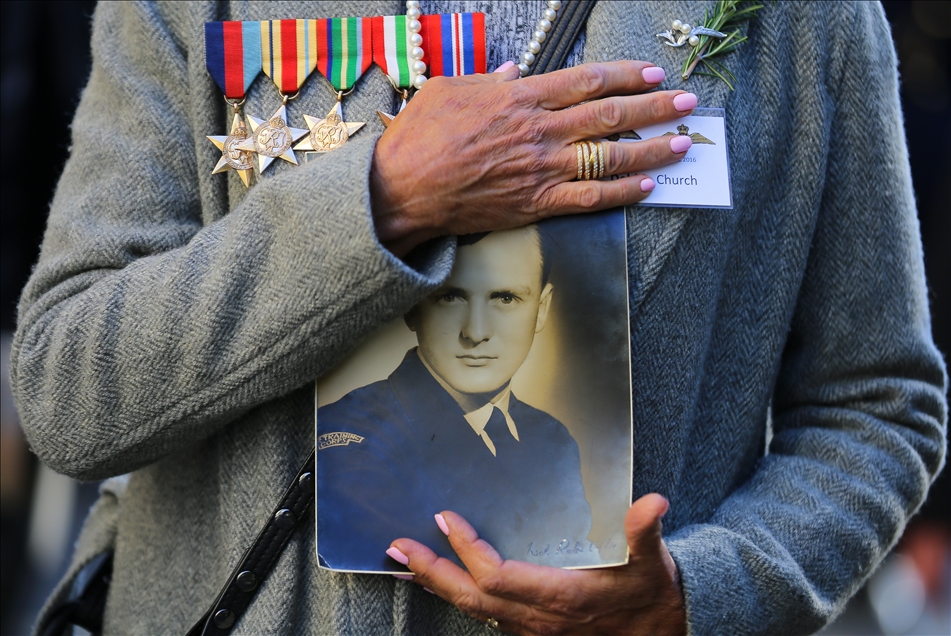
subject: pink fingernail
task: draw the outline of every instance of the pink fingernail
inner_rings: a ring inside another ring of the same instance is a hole
[[[698,99],[696,95],[692,93],[682,93],[673,98],[673,104],[676,110],[681,112],[690,110],[696,107],[698,102]]]
[[[683,135],[676,135],[671,138],[670,143],[670,148],[673,153],[681,153],[686,151],[691,147],[693,142],[689,136]]]
[[[498,67],[494,72],[497,73],[503,72],[514,66],[514,62],[510,60],[511,61],[507,61]]]
[[[435,594],[432,590],[426,587],[422,588],[427,592],[431,594]]]
[[[441,531],[448,537],[449,535],[449,529],[447,524],[444,518],[441,514],[437,514],[434,516],[437,524]]]
[[[665,70],[660,67],[649,67],[642,70],[642,75],[645,82],[653,84],[654,83],[658,83],[664,80],[666,76]]]
[[[404,565],[407,565],[409,561],[408,557],[404,554],[396,547],[391,547],[386,550],[386,554],[398,562]]]
[[[394,573],[392,576],[399,579],[404,580],[410,581],[414,579],[413,575],[409,574],[401,574]]]
[[[649,178],[644,178],[640,183],[640,187],[643,192],[651,192],[655,187],[655,182]]]

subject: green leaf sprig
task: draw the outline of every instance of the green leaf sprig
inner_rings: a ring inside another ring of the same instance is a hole
[[[733,29],[725,38],[720,39],[705,35],[700,36],[698,45],[692,48],[682,68],[682,79],[687,80],[701,62],[708,72],[697,72],[697,74],[717,77],[723,81],[733,90],[733,82],[737,82],[735,75],[722,64],[712,59],[730,53],[739,45],[747,40],[746,36],[740,37],[740,27],[742,23],[756,17],[756,13],[763,5],[741,0],[717,0],[711,16],[705,11],[702,26],[725,33]]]

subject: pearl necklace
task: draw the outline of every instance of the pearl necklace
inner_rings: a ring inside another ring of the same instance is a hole
[[[527,76],[530,71],[530,67],[534,64],[537,55],[541,49],[541,44],[545,41],[560,8],[562,4],[560,0],[548,0],[547,5],[549,6],[544,11],[541,18],[537,23],[536,28],[523,53],[521,62],[518,65],[521,77]]]
[[[559,0],[548,0],[547,6],[537,24],[535,29],[522,54],[521,60],[517,65],[522,77],[529,74],[538,54],[541,50],[541,44],[544,43],[560,8],[563,3]],[[414,61],[411,68],[414,75],[413,84],[418,90],[427,80],[425,75],[427,68],[422,59],[424,57],[423,38],[419,33],[421,29],[421,24],[419,20],[421,13],[419,0],[406,0],[407,29],[411,32],[410,43],[413,47],[410,54]]]

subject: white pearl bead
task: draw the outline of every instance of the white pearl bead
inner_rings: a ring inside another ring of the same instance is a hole
[[[682,25],[682,21],[680,20],[674,20],[671,25],[672,30],[675,31],[679,31]]]
[[[562,4],[563,3],[559,0],[549,0],[547,4],[549,8],[556,11],[560,9]]]
[[[527,51],[522,54],[522,60],[526,65],[531,66],[535,61],[535,55],[528,51]]]
[[[419,0],[407,0],[406,5],[408,9],[413,8],[419,9],[420,4]]]
[[[688,41],[690,45],[694,47],[698,46],[699,42],[699,37],[695,35],[689,37]]]
[[[425,54],[424,51],[421,47],[414,47],[411,51],[411,57],[416,60],[422,60]]]
[[[407,23],[407,28],[410,33],[418,33],[421,29],[421,25],[420,21],[416,20],[409,20]]]
[[[518,66],[520,72],[520,76],[524,77],[528,75],[530,71],[530,70],[529,66],[523,63],[519,63]]]
[[[423,39],[421,35],[417,33],[410,35],[409,42],[411,46],[418,47],[422,45]]]
[[[542,43],[547,39],[547,35],[544,31],[536,30],[533,35],[533,39],[535,42]]]
[[[426,64],[420,60],[416,60],[412,65],[412,69],[413,73],[420,75],[424,74],[426,72],[427,68]]]
[[[684,35],[689,34],[692,28],[690,24],[684,23],[681,27],[680,29],[681,33],[686,34]]]
[[[406,12],[406,18],[410,20],[418,20],[421,15],[421,12],[419,8],[409,7]]]
[[[417,89],[421,89],[427,80],[426,75],[419,75],[415,77],[413,83]]]
[[[534,41],[530,41],[527,47],[528,51],[536,55],[540,52],[541,46],[538,42],[533,40]]]
[[[537,26],[538,30],[540,30],[546,33],[551,30],[552,26],[551,22],[548,20],[543,18],[538,22]]]
[[[557,18],[557,13],[551,9],[545,9],[543,13],[543,18],[549,21],[553,21]]]

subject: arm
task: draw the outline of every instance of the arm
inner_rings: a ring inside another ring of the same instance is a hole
[[[946,378],[941,358],[932,343],[919,235],[897,95],[897,81],[889,28],[878,5],[855,3],[848,44],[840,42],[832,58],[842,66],[831,74],[831,137],[823,198],[809,258],[773,396],[774,437],[756,475],[722,504],[708,524],[684,527],[667,540],[681,573],[691,633],[805,633],[817,630],[837,613],[895,543],[910,516],[922,503],[929,485],[944,462],[946,427]]]
[[[73,151],[53,203],[41,257],[21,303],[12,377],[28,438],[35,451],[55,469],[80,478],[96,478],[128,471],[213,433],[245,411],[314,380],[376,325],[399,315],[449,272],[452,252],[444,246],[421,258],[418,271],[408,267],[376,242],[367,184],[374,139],[355,139],[330,161],[314,162],[261,181],[229,212],[223,177],[210,175],[210,164],[195,155],[214,148],[195,132],[195,86],[208,86],[208,112],[216,113],[221,100],[202,70],[191,67],[160,11],[191,15],[182,6],[166,8],[146,3],[104,3],[97,8],[93,40],[94,68],[73,126]]]

